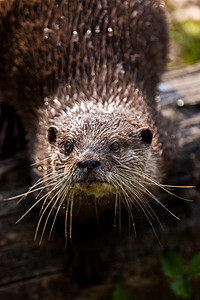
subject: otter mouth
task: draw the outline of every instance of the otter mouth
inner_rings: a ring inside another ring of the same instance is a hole
[[[75,187],[77,191],[83,192],[88,195],[94,195],[97,197],[101,197],[107,194],[112,193],[114,192],[113,188],[109,183],[100,181],[92,181],[88,182],[82,181],[81,182],[75,183]]]

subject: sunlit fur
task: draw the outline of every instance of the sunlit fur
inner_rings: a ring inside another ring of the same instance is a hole
[[[72,221],[86,222],[90,216],[98,215],[105,210],[113,209],[115,216],[125,207],[128,211],[134,227],[134,222],[132,212],[135,206],[142,210],[150,222],[151,216],[155,216],[150,205],[150,198],[160,203],[154,194],[154,188],[158,186],[166,190],[160,183],[168,168],[175,158],[176,138],[168,123],[157,109],[155,99],[157,85],[165,68],[168,50],[168,28],[163,4],[157,0],[121,0],[72,0],[1,0],[0,13],[0,88],[2,100],[14,106],[21,118],[26,132],[30,157],[34,163],[34,168],[41,178],[21,198],[32,192],[37,193],[35,203],[25,214],[37,205],[43,203],[35,237],[37,236],[42,223],[41,241],[45,232],[47,223],[54,211],[52,226],[50,230],[51,235],[58,213],[64,206],[65,212],[65,235],[71,237],[72,231]],[[86,176],[77,166],[77,163],[88,159],[98,160],[101,164]],[[73,151],[67,156],[64,150],[64,145],[69,139],[73,144]],[[51,126],[57,127],[56,138],[48,139],[48,131]],[[152,140],[140,137],[144,129],[153,134]],[[114,141],[119,143],[119,152],[112,152],[110,146]]]

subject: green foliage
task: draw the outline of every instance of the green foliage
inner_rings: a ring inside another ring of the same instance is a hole
[[[198,254],[194,255],[190,262],[189,268],[188,269],[188,273],[189,275],[193,275],[200,276],[200,253],[196,253]]]
[[[175,295],[181,296],[185,298],[190,298],[192,294],[192,291],[190,282],[188,278],[182,278],[180,279],[175,281],[170,284],[171,288]]]
[[[127,293],[125,288],[121,285],[117,285],[113,291],[112,296],[110,300],[130,300],[130,299]]]
[[[184,271],[184,268],[181,256],[176,252],[174,251],[167,251],[169,252],[165,252],[161,258],[161,262],[162,270],[165,276],[171,278],[180,278],[182,275]]]
[[[191,279],[194,277],[200,276],[200,253],[195,254],[190,261],[188,266],[186,267],[183,262],[181,255],[175,251],[167,251],[162,255],[160,259],[162,272],[167,277],[171,279],[170,287],[173,293],[178,296],[185,298],[190,299],[192,295]],[[112,293],[110,300],[131,300],[127,293],[126,289],[121,285],[116,285]]]
[[[190,64],[200,60],[200,22],[196,21],[187,20],[185,21],[180,23],[174,22],[171,27],[171,35],[175,42],[179,45],[180,49],[180,53],[181,59],[183,63]]]
[[[166,277],[173,279],[172,284],[171,282],[170,286],[172,290],[175,295],[180,296],[184,298],[191,298],[192,294],[191,281],[191,276],[200,276],[200,253],[195,254],[192,258],[187,269],[184,265],[181,257],[180,254],[174,251],[166,251],[162,256],[160,260],[161,262],[161,267],[163,272]]]

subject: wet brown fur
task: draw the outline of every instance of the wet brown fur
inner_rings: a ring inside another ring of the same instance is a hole
[[[100,160],[102,164],[103,180],[108,179],[107,174],[119,172],[119,165],[123,160],[128,158],[126,150],[130,148],[138,156],[130,161],[133,169],[138,167],[140,175],[133,174],[146,187],[157,184],[153,180],[161,180],[170,162],[174,158],[175,138],[171,132],[167,132],[167,123],[157,110],[154,99],[158,82],[165,67],[168,49],[168,28],[165,16],[163,4],[156,0],[127,1],[111,0],[84,1],[46,0],[42,1],[18,0],[7,1],[0,0],[0,39],[2,44],[0,48],[0,92],[2,99],[14,106],[21,117],[26,131],[31,155],[38,162],[37,166],[41,175],[46,176],[50,173],[56,173],[60,162],[59,158],[64,142],[73,136],[75,148],[69,159],[65,157],[63,165],[59,170],[67,179],[70,177],[70,187],[73,191],[74,180],[69,176],[76,171],[76,163],[82,159],[90,158]],[[118,157],[106,152],[113,139],[117,139],[124,149]],[[48,128],[53,125],[58,126],[58,134],[55,145],[50,145],[48,141]],[[142,129],[149,129],[153,134],[152,144],[142,143],[140,133]],[[85,145],[90,147],[90,154],[80,158]],[[132,197],[133,182],[129,190],[124,186],[127,194],[123,197]],[[124,176],[131,176],[130,170],[124,170]],[[141,192],[137,201],[146,200]],[[147,160],[147,152],[151,154]],[[107,197],[106,201],[105,208],[108,204]],[[146,196],[151,196],[148,191]],[[71,194],[65,194],[70,198]]]

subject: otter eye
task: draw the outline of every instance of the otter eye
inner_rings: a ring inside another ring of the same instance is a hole
[[[113,142],[110,146],[110,150],[113,152],[118,152],[120,148],[120,146],[118,142]]]
[[[71,142],[67,141],[64,145],[64,150],[66,154],[70,154],[73,150],[73,144]]]

